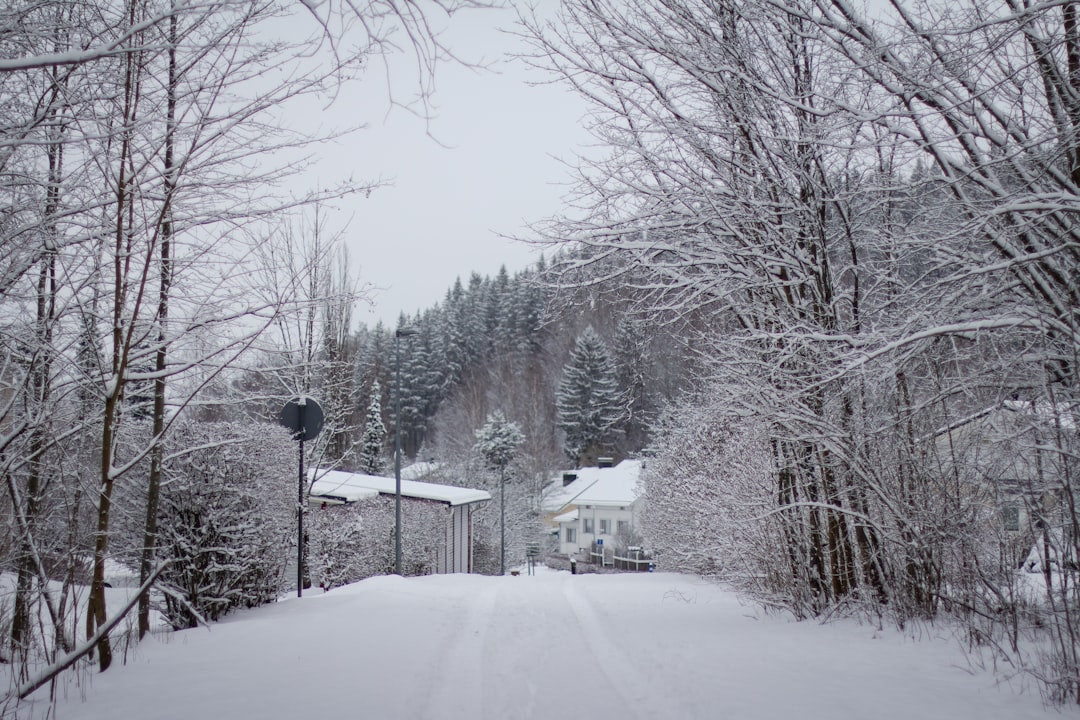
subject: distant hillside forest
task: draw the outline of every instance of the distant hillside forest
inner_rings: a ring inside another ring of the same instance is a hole
[[[525,438],[517,465],[528,469],[538,483],[563,468],[594,463],[596,455],[637,456],[648,446],[650,426],[667,403],[690,383],[694,357],[680,326],[628,313],[627,294],[612,283],[591,288],[559,289],[543,258],[538,265],[511,275],[504,266],[494,278],[476,274],[456,281],[439,304],[410,316],[402,314],[396,327],[363,325],[344,335],[332,331],[333,320],[323,317],[322,350],[310,393],[322,403],[328,422],[316,456],[321,467],[391,473],[395,440],[400,369],[400,422],[403,462],[434,461],[444,466],[468,465],[475,455],[476,433],[492,413],[499,412],[522,429]],[[578,381],[595,387],[578,401],[594,404],[602,400],[600,425],[583,439],[567,423],[574,410],[571,398],[558,399],[575,373]],[[267,404],[261,411],[271,421],[276,407]]]

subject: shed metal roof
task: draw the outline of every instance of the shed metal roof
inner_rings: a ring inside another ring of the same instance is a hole
[[[354,497],[358,499],[370,497],[373,493],[394,495],[396,491],[396,482],[394,478],[331,470],[313,472],[314,481],[311,490],[311,497]],[[491,495],[486,491],[410,480],[401,480],[401,492],[403,497],[431,500],[454,506],[490,501]]]

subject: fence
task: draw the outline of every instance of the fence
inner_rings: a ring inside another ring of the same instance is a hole
[[[620,557],[616,555],[613,559],[614,568],[622,570],[646,572],[653,570],[654,565],[654,561],[646,558],[642,558],[638,557],[634,558]]]
[[[654,566],[654,561],[646,557],[641,557],[641,552],[634,552],[634,557],[624,557],[617,555],[614,548],[600,546],[598,553],[598,547],[594,545],[590,553],[590,560],[593,565],[599,564],[603,567],[612,567],[619,570],[632,571],[650,571]]]

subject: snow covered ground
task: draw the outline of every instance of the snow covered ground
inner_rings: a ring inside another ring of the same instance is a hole
[[[572,575],[541,568],[536,576],[498,577],[451,575],[416,578],[382,577],[232,615],[211,627],[164,635],[145,642],[125,665],[66,684],[55,720],[126,719],[226,719],[293,720],[300,718],[495,720],[572,718],[755,719],[996,720],[1080,716],[1075,707],[1047,712],[1034,692],[1023,695],[996,683],[990,672],[973,669],[952,641],[923,637],[916,642],[895,632],[845,621],[822,625],[760,614],[715,585],[677,574]],[[20,708],[20,718],[46,716],[46,689]]]

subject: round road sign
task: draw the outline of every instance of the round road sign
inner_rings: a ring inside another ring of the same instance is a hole
[[[287,402],[280,414],[280,424],[292,431],[294,440],[307,441],[313,440],[321,431],[324,421],[324,413],[319,403],[313,398],[309,396],[300,396]]]

